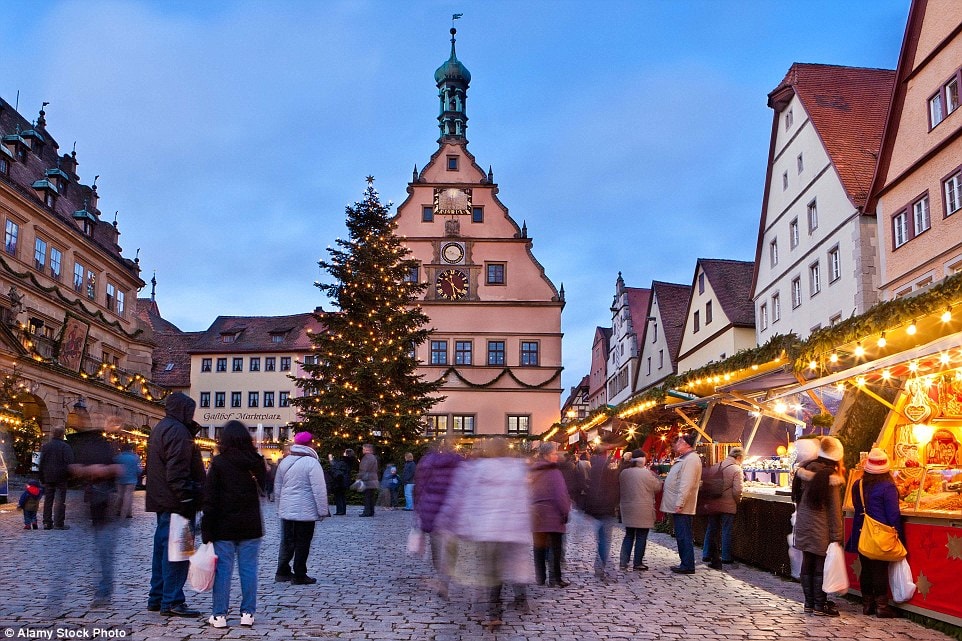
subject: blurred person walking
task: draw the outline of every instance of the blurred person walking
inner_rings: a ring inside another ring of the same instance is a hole
[[[597,578],[602,581],[607,580],[612,533],[620,498],[619,471],[617,462],[610,456],[611,446],[601,444],[590,461],[588,481],[585,496],[585,514],[595,520],[593,526],[596,538],[596,554],[594,564],[594,571]]]
[[[41,447],[39,462],[39,479],[44,487],[43,522],[45,530],[56,529],[61,530],[70,529],[65,523],[65,509],[67,482],[70,476],[69,467],[74,461],[73,452],[70,445],[65,441],[65,427],[58,426],[53,428],[51,432],[51,440]]]
[[[625,536],[622,543],[619,564],[620,570],[627,570],[631,557],[633,547],[634,557],[633,569],[637,571],[649,570],[648,566],[644,564],[644,559],[649,531],[654,525],[656,516],[655,495],[662,490],[663,483],[647,466],[647,459],[644,451],[637,449],[631,453],[631,466],[621,472],[619,476],[620,492],[620,509],[622,521],[625,527]]]
[[[114,462],[123,470],[116,480],[118,493],[118,506],[117,515],[122,518],[132,518],[132,500],[134,490],[142,472],[140,458],[133,451],[131,443],[124,443]]]
[[[672,446],[676,457],[665,480],[660,511],[671,514],[680,561],[680,565],[669,568],[673,572],[679,574],[695,574],[695,566],[693,531],[693,517],[696,511],[697,497],[702,471],[702,461],[694,450],[697,437],[694,431],[677,437]]]
[[[453,565],[457,556],[457,539],[436,526],[436,520],[440,511],[453,484],[457,469],[465,460],[457,453],[454,437],[445,437],[437,442],[435,446],[427,455],[423,457],[417,467],[414,488],[414,506],[417,525],[429,538],[433,566],[436,573],[438,594],[443,598],[447,597]]]
[[[416,470],[416,465],[413,454],[409,452],[404,455],[405,460],[400,477],[403,488],[405,503],[404,511],[412,511],[414,508],[414,493]]]
[[[218,443],[218,454],[212,459],[206,481],[201,526],[202,542],[213,544],[217,558],[212,595],[212,613],[208,620],[209,624],[217,629],[226,627],[234,562],[236,557],[242,595],[240,610],[240,622],[242,626],[253,626],[256,611],[258,554],[263,531],[259,490],[266,477],[265,461],[256,450],[247,427],[239,421],[230,421],[222,428]]]
[[[564,479],[558,464],[559,456],[556,442],[543,442],[538,448],[539,458],[533,463],[530,474],[535,574],[536,582],[540,585],[544,585],[548,579],[547,564],[550,555],[550,579],[549,586],[563,588],[571,584],[562,578],[563,538],[568,520],[571,504]]]
[[[279,462],[275,478],[275,489],[282,529],[275,582],[290,582],[295,585],[314,584],[316,579],[307,575],[307,562],[314,533],[316,522],[330,515],[324,473],[315,450],[310,446],[313,438],[309,432],[296,433],[289,455]]]

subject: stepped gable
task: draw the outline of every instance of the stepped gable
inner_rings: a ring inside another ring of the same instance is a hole
[[[724,313],[732,324],[737,326],[754,328],[755,324],[754,304],[751,298],[751,289],[754,270],[754,262],[719,259],[699,259],[699,262],[717,297]]]
[[[853,205],[860,209],[865,206],[875,170],[895,80],[894,70],[801,63],[795,63],[777,88],[769,94],[769,106],[777,111],[790,99],[793,91],[803,104],[822,142]]]

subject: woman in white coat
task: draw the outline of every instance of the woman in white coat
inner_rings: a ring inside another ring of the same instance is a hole
[[[620,509],[622,521],[625,527],[625,537],[622,543],[619,566],[621,570],[627,570],[633,546],[634,550],[633,570],[638,571],[649,570],[644,563],[644,558],[649,530],[654,526],[656,515],[655,496],[662,489],[663,483],[647,466],[647,460],[645,452],[639,449],[631,452],[631,466],[622,471],[619,477],[620,487]]]
[[[275,492],[282,531],[275,581],[300,585],[316,583],[316,579],[307,575],[307,562],[316,522],[330,515],[324,473],[314,449],[310,447],[312,435],[306,431],[295,435],[290,454],[279,463],[275,476]],[[290,567],[293,559],[293,573]]]

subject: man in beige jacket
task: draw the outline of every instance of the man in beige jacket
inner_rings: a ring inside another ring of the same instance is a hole
[[[694,450],[697,436],[694,432],[679,435],[673,444],[673,448],[676,458],[670,469],[664,484],[663,495],[660,510],[667,514],[671,514],[681,564],[670,568],[672,572],[679,574],[695,574],[693,530],[693,517],[696,511],[697,495],[701,479],[702,467],[701,459]]]

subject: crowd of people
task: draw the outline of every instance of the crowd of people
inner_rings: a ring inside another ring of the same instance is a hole
[[[301,586],[317,583],[306,571],[316,524],[327,517],[346,515],[349,490],[361,493],[364,517],[374,517],[376,505],[413,511],[413,534],[429,546],[436,593],[446,599],[453,583],[477,589],[485,606],[485,626],[493,629],[501,624],[506,588],[516,609],[528,611],[528,584],[563,590],[571,584],[565,577],[565,537],[573,511],[583,514],[594,535],[594,572],[601,582],[614,578],[611,550],[616,521],[625,529],[616,563],[619,572],[644,572],[648,535],[662,514],[667,516],[675,536],[679,562],[669,569],[676,574],[695,574],[694,515],[708,515],[701,560],[716,571],[734,562],[734,522],[743,488],[743,448],[733,447],[719,463],[707,467],[695,450],[696,433],[680,433],[672,443],[673,463],[663,478],[642,449],[620,453],[603,443],[579,457],[560,451],[554,442],[544,442],[528,457],[521,456],[502,436],[484,439],[463,455],[452,438],[443,438],[418,461],[406,453],[401,470],[389,463],[382,473],[372,444],[363,444],[360,460],[350,448],[337,457],[329,453],[325,470],[309,432],[296,433],[288,453],[275,465],[259,455],[246,425],[230,420],[219,432],[218,450],[206,470],[195,442],[194,401],[182,392],[167,396],[164,418],[152,429],[147,446],[145,510],[156,515],[147,609],[171,616],[199,617],[202,613],[187,606],[184,591],[190,561],[171,557],[171,539],[183,523],[197,525],[202,543],[210,543],[218,559],[213,580],[210,626],[227,628],[233,567],[237,565],[241,588],[240,625],[253,626],[257,608],[257,568],[264,528],[261,499],[276,500],[280,535],[275,580]],[[849,542],[843,541],[842,492],[845,481],[842,444],[833,437],[798,440],[792,494],[796,507],[792,544],[800,553],[804,612],[822,616],[838,616],[840,612],[821,587],[828,544],[845,544],[848,551],[858,552],[858,537],[865,515],[895,527],[905,540],[886,452],[873,448],[854,487],[855,523]],[[85,485],[100,568],[95,603],[108,603],[113,591],[112,542],[108,539],[111,517],[132,517],[130,496],[141,473],[139,459],[127,445],[118,454],[105,436],[113,428],[83,416],[69,445],[59,428],[41,451],[39,482],[29,482],[20,500],[25,529],[37,529],[42,499],[44,529],[65,529],[66,481],[76,478]],[[860,555],[864,613],[886,618],[895,615],[888,603],[887,564]]]

